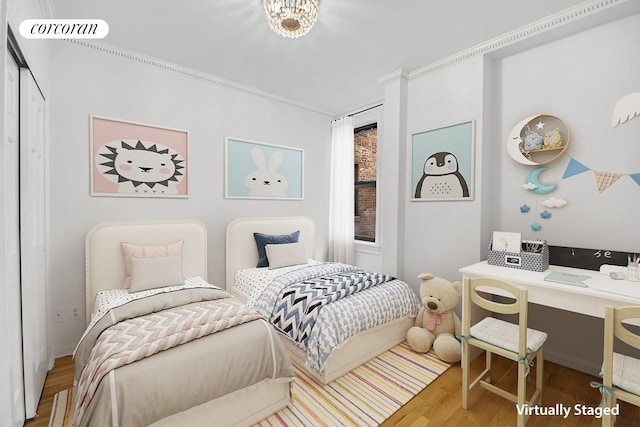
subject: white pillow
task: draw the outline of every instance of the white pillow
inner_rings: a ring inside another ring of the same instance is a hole
[[[303,264],[307,264],[308,260],[307,260],[303,241],[294,243],[276,244],[269,244],[265,246],[266,253],[269,264],[267,269],[272,269]]]
[[[131,264],[130,260],[133,258],[151,258],[173,256],[178,256],[182,254],[183,239],[174,243],[154,245],[144,245],[121,242],[122,251],[123,251],[126,274],[125,280],[121,289],[128,289],[130,285]]]
[[[176,285],[184,283],[184,278],[182,274],[182,256],[168,256],[166,257],[144,258],[131,258],[131,273],[130,292],[137,292],[162,287]]]

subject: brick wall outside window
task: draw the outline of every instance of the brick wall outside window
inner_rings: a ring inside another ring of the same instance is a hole
[[[354,133],[354,147],[355,177],[356,183],[371,182],[375,182],[377,178],[377,129],[374,127],[360,131],[356,130]],[[356,236],[362,236],[364,240],[375,240],[376,216],[376,186],[370,184],[370,186],[356,186],[355,195],[355,232]]]

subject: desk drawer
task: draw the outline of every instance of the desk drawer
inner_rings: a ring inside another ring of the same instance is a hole
[[[524,286],[528,288],[528,299],[530,303],[538,304],[586,315],[598,317],[604,317],[604,309],[600,315],[598,303],[596,299],[589,295],[583,295],[561,289],[545,288],[535,288]],[[563,287],[571,285],[560,285]]]

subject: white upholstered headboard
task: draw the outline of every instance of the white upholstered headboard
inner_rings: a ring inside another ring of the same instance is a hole
[[[230,292],[234,284],[235,273],[237,269],[256,267],[258,260],[258,254],[255,240],[253,234],[255,232],[266,234],[279,235],[288,234],[300,230],[299,241],[304,242],[305,249],[308,259],[313,259],[315,251],[315,226],[312,219],[307,217],[253,217],[251,218],[240,218],[233,221],[227,226],[226,235],[226,290]]]
[[[205,227],[202,223],[192,220],[177,221],[113,222],[101,223],[92,228],[87,234],[85,243],[86,277],[86,322],[89,323],[94,306],[97,291],[120,288],[125,278],[125,269],[124,258],[121,247],[121,241],[136,244],[165,244],[183,240],[182,255],[183,274],[185,277],[196,276],[207,278],[207,232]]]

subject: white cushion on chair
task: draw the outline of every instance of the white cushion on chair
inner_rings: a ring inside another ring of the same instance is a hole
[[[613,355],[613,385],[625,390],[636,395],[640,395],[640,360],[614,352]]]
[[[494,345],[518,354],[519,340],[519,328],[517,324],[513,324],[496,318],[487,317],[470,328],[471,336],[477,339]],[[535,352],[541,347],[547,338],[547,334],[533,329],[527,328],[527,347],[529,352]]]

